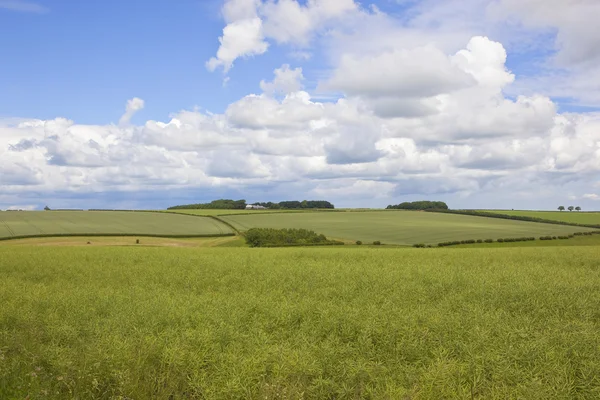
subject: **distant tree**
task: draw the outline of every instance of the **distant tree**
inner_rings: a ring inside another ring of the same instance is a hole
[[[45,211],[50,211],[51,209],[46,205],[44,208]]]
[[[573,206],[569,206],[568,209],[569,211],[573,211],[574,209],[574,207]]]
[[[560,211],[564,211],[565,209],[565,207],[561,205],[561,206],[558,207],[559,212]]]
[[[577,211],[581,211],[581,207],[580,206],[576,206],[578,207],[575,207],[576,212]]]

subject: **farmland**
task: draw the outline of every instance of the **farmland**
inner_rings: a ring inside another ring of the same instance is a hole
[[[18,212],[0,212],[0,238],[33,236],[70,235],[143,235],[166,236],[205,236],[229,234],[233,234],[232,229],[215,219],[163,213],[104,211],[60,211]]]
[[[562,211],[564,212],[556,211],[524,211],[502,210],[491,210],[487,211],[500,214],[538,218],[549,220],[561,221],[563,222],[581,224],[600,225],[600,212],[576,212]]]
[[[315,399],[332,398],[597,398],[600,391],[600,251],[598,247],[422,250],[390,248],[233,249],[50,247],[0,247],[0,398],[207,398]]]
[[[264,228],[301,228],[314,230],[331,238],[351,240],[360,240],[366,243],[378,240],[388,244],[407,245],[418,243],[433,244],[446,241],[476,239],[517,237],[551,235],[566,235],[576,232],[589,230],[585,228],[478,217],[448,214],[407,211],[374,211],[370,212],[293,213],[281,214],[228,215],[220,217],[242,231],[255,227]]]

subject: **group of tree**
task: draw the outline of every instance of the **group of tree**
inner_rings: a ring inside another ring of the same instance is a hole
[[[251,247],[275,247],[296,246],[319,245],[343,245],[343,242],[336,241],[327,239],[323,234],[318,234],[311,230],[301,229],[284,229],[262,228],[252,228],[244,234],[247,244]]]
[[[581,207],[577,206],[578,207],[570,206],[567,209],[570,211],[576,210],[577,211],[581,211]],[[559,206],[558,209],[560,211],[564,211],[565,209],[565,207],[563,206]]]
[[[448,206],[445,202],[437,201],[416,201],[414,202],[404,202],[397,205],[388,205],[386,209],[393,209],[414,210],[448,210]]]
[[[258,202],[253,204],[262,206],[271,209],[333,209],[335,208],[333,204],[327,201],[321,200],[304,200],[302,201],[283,201],[278,203],[268,202]]]
[[[215,200],[209,203],[203,203],[183,205],[174,206],[168,208],[168,210],[187,209],[246,209],[246,201],[244,200],[218,199],[220,200]]]
[[[321,200],[304,200],[302,201],[283,201],[278,203],[270,202],[261,202],[251,203],[254,205],[259,205],[271,209],[334,209],[334,205],[327,201]],[[168,208],[168,210],[187,209],[245,209],[247,204],[245,200],[218,199],[208,203],[203,203],[173,206]]]

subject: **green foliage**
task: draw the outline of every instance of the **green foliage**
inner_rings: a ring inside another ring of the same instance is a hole
[[[573,211],[574,210],[574,206],[569,206],[568,209],[569,211]]]
[[[381,241],[375,241],[374,240],[373,245],[381,245],[382,244]]]
[[[361,245],[364,243],[362,241],[358,240],[357,242],[356,240],[356,245]]]
[[[175,206],[167,208],[168,210],[189,209],[246,209],[246,201],[244,200],[218,199],[220,200],[215,200],[209,203],[205,203],[182,205]]]
[[[560,211],[564,211],[565,209],[565,207],[563,206],[559,206],[558,209]]]
[[[324,235],[315,233],[314,231],[303,229],[283,229],[261,228],[254,228],[249,230],[244,234],[247,244],[251,247],[273,247],[296,246],[327,245],[343,245],[343,242],[328,240]]]
[[[311,200],[309,201],[305,200],[301,202],[299,201],[283,201],[278,203],[279,208],[284,209],[334,209],[334,205],[327,201],[321,200]]]
[[[388,205],[385,209],[393,209],[414,210],[431,210],[436,209],[447,210],[448,208],[447,204],[443,202],[439,201],[417,201],[413,202],[404,202],[397,205]]]
[[[600,371],[600,334],[597,317],[600,298],[597,248],[510,248],[421,251],[410,249],[333,248],[245,249],[94,248],[14,247],[0,249],[0,399],[283,399],[597,399]]]

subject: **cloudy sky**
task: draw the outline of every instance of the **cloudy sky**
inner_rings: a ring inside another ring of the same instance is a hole
[[[92,208],[158,208],[225,197],[251,201],[325,199],[341,207],[383,207],[403,201],[426,199],[447,201],[451,207],[554,209],[560,205],[579,205],[585,210],[600,209],[600,37],[597,26],[600,15],[600,0],[138,0],[93,2],[69,0],[0,0],[0,208]]]

